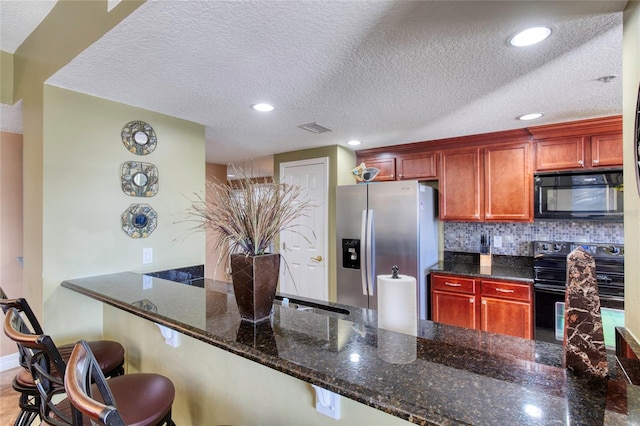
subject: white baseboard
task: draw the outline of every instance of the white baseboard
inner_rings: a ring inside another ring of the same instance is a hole
[[[0,372],[15,368],[20,366],[19,361],[19,355],[17,351],[16,353],[15,353],[0,357]]]

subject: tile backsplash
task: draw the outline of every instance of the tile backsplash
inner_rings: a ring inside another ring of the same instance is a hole
[[[492,253],[497,254],[517,256],[533,256],[532,241],[540,240],[624,244],[624,231],[622,222],[570,221],[537,221],[533,223],[479,223],[457,222],[444,222],[444,251],[480,252],[480,235],[484,233],[493,237],[499,236],[502,240],[502,247],[492,247]]]

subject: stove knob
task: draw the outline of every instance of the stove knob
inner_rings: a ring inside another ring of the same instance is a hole
[[[544,251],[548,251],[549,249],[549,245],[545,243],[542,243],[541,245],[541,249]]]
[[[553,243],[553,250],[556,252],[560,251],[562,249],[562,245],[560,244],[555,243],[554,245]]]

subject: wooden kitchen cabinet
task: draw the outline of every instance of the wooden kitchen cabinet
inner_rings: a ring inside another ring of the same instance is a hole
[[[591,167],[595,168],[600,167],[622,167],[623,163],[623,154],[622,133],[616,133],[614,134],[591,136]]]
[[[423,179],[433,179],[437,178],[437,168],[438,152],[428,152],[428,153],[417,155],[411,155],[401,156],[397,158],[398,177],[400,180]]]
[[[480,280],[469,277],[432,273],[431,278],[431,299],[432,321],[490,332],[515,336],[529,339],[533,338],[533,301],[531,284],[499,280]]]
[[[599,135],[588,137],[581,137],[559,138],[540,140],[536,142],[536,171],[556,171],[576,169],[596,169],[602,167],[622,167],[622,133]]]
[[[536,171],[551,171],[581,168],[585,167],[585,141],[583,137],[572,137],[568,138],[559,138],[536,141]]]
[[[534,137],[535,155],[535,168],[536,172],[622,167],[623,162],[622,143],[622,118],[618,116],[533,127],[528,129]]]
[[[455,276],[432,274],[431,282],[432,290],[432,321],[474,329],[478,328],[477,283],[475,279]]]
[[[441,154],[440,189],[440,219],[458,221],[499,221],[504,222],[531,221],[533,217],[533,185],[531,169],[530,145],[527,141],[522,143],[488,145],[483,148],[443,151]]]
[[[391,181],[396,180],[396,157],[389,157],[387,158],[379,158],[363,159],[360,161],[365,163],[366,167],[373,167],[378,169],[381,171],[379,173],[373,181]]]
[[[481,148],[477,147],[472,149],[446,150],[441,153],[441,168],[439,185],[440,209],[440,219],[455,221],[480,221],[482,217],[482,205],[481,164],[480,160]]]
[[[480,305],[481,309],[480,316],[480,330],[485,331],[510,335],[529,339],[533,338],[532,288],[529,284],[492,280],[481,280]]]
[[[490,146],[484,148],[484,221],[493,221],[510,222],[517,221],[533,221],[533,175],[531,171],[530,144],[526,142],[524,143]]]

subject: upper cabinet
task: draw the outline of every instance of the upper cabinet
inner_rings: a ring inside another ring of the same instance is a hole
[[[440,199],[440,216],[441,220],[464,221],[499,221],[504,222],[531,221],[533,217],[532,200],[533,188],[529,142],[525,140],[517,143],[495,144],[467,149],[453,150],[444,150],[441,154],[441,171],[439,187]]]
[[[528,141],[513,144],[495,145],[490,145],[484,148],[484,220],[508,222],[521,221],[525,222],[533,220],[533,176],[531,169],[530,143]]]
[[[622,120],[620,116],[610,117],[528,128],[534,138],[535,154],[535,172],[554,171],[578,169],[589,169],[622,167],[623,158],[622,147]]]
[[[397,158],[398,164],[398,177],[400,180],[423,179],[433,179],[437,178],[437,168],[438,152],[426,152],[428,153],[403,155]]]
[[[439,194],[440,198],[439,209],[440,218],[444,220],[469,221],[480,221],[482,217],[482,169],[481,162],[482,148],[477,148],[446,150],[441,153],[441,172],[439,186]]]
[[[396,180],[396,160],[394,157],[390,157],[380,158],[373,157],[371,158],[358,158],[358,164],[365,162],[366,167],[371,167],[376,168],[380,171],[373,181],[392,181]]]
[[[439,214],[441,220],[460,221],[533,222],[533,172],[581,169],[614,168],[622,167],[622,116],[615,116],[491,133],[390,146],[357,151],[357,164],[364,162],[366,166],[381,169],[375,180],[438,180],[439,198]]]

